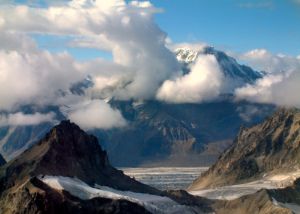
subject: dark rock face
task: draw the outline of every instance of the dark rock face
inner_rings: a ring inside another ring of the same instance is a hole
[[[36,177],[40,175],[46,175],[75,177],[91,185],[97,184],[111,187],[116,189],[123,190],[154,194],[161,194],[161,192],[153,188],[138,182],[123,174],[123,172],[112,167],[108,160],[106,152],[102,150],[97,140],[94,136],[87,134],[76,125],[67,121],[62,121],[59,125],[55,126],[43,139],[16,158],[0,168],[0,213],[12,214],[17,213],[31,214],[40,213],[98,213],[149,213],[143,207],[125,200],[116,200],[100,198],[95,198],[88,200],[82,200],[71,195],[68,192],[56,190],[48,186]]]
[[[108,160],[106,152],[102,150],[96,138],[93,136],[87,134],[76,125],[67,121],[62,121],[59,125],[54,127],[42,140],[19,156],[8,164],[2,169],[2,177],[0,173],[0,182],[7,188],[8,188],[16,184],[16,182],[22,182],[25,178],[41,175],[57,175],[71,177],[76,177],[85,182],[91,185],[95,184],[109,186],[116,189],[142,192],[159,193],[155,189],[142,184],[134,180],[123,174],[123,172],[112,167]]]
[[[295,109],[290,110],[284,109],[280,109],[271,117],[264,122],[251,128],[242,128],[234,143],[219,159],[212,167],[192,184],[191,189],[199,189],[207,187],[227,185],[239,183],[251,180],[252,179],[259,178],[266,173],[286,172],[298,169],[300,162],[300,111]]]
[[[211,54],[215,56],[225,76],[228,76],[234,79],[240,79],[244,81],[246,83],[252,84],[253,83],[258,79],[262,78],[263,77],[263,73],[254,70],[250,67],[243,65],[238,64],[238,63],[234,58],[229,56],[223,52],[217,50],[212,47],[206,47],[204,51],[205,54]]]

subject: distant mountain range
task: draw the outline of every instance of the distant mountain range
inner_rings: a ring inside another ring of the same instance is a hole
[[[107,150],[113,165],[120,166],[155,165],[173,165],[177,166],[190,165],[211,165],[223,150],[231,144],[241,125],[249,126],[260,122],[274,111],[274,106],[251,103],[244,101],[236,101],[232,95],[227,93],[220,96],[217,100],[209,102],[196,104],[170,104],[154,100],[134,101],[119,101],[112,98],[109,102],[114,108],[120,110],[123,116],[128,122],[128,126],[109,130],[94,130],[90,132],[98,137],[102,146]],[[207,47],[202,50],[196,51],[187,48],[177,49],[175,53],[185,72],[188,73],[191,65],[196,62],[198,54],[211,54],[215,56],[226,78],[230,82],[229,86],[233,88],[247,84],[252,84],[265,73],[256,71],[247,66],[241,65],[233,58],[211,47]],[[51,128],[52,124],[48,123],[43,123],[38,125],[32,126],[4,127],[0,128],[0,151],[6,159],[10,160],[35,143]],[[34,106],[26,106],[23,110],[29,113],[38,111],[45,112],[54,111],[58,121],[66,119],[57,106],[51,106],[42,109]],[[88,79],[71,87],[70,92],[80,95],[84,92],[84,88],[92,86],[92,80]]]

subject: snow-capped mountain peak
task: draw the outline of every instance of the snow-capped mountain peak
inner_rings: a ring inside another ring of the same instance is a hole
[[[199,55],[214,55],[224,75],[227,79],[233,80],[239,83],[235,86],[240,86],[246,84],[252,84],[258,79],[263,77],[264,73],[262,72],[253,70],[252,68],[245,65],[239,64],[236,59],[228,55],[224,52],[217,50],[214,47],[206,46],[201,48],[195,49],[188,47],[181,47],[174,50],[175,54],[178,61],[184,64],[184,70],[189,70],[190,66],[195,63]]]
[[[188,64],[194,62],[196,60],[199,53],[199,51],[198,50],[194,50],[190,48],[186,47],[182,47],[184,48],[177,48],[175,51],[176,57],[179,62],[188,63]]]

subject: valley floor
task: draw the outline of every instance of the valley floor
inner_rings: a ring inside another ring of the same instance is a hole
[[[185,189],[202,173],[208,169],[207,167],[153,167],[151,168],[120,168],[127,176],[133,177],[137,180],[143,183],[154,187],[161,190],[170,190]]]

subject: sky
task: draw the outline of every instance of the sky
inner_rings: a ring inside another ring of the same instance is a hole
[[[291,55],[300,55],[300,1],[286,0],[253,0],[249,1],[245,0],[212,0],[208,1],[204,0],[190,0],[186,1],[180,0],[152,0],[153,4],[158,7],[163,8],[164,12],[156,15],[156,19],[158,23],[169,35],[174,42],[203,42],[222,49],[242,52],[257,48],[263,48],[275,53],[281,53]]]
[[[47,121],[57,122],[57,115],[48,106],[56,106],[63,115],[87,129],[100,128],[107,129],[126,126],[127,122],[118,110],[112,108],[107,101],[112,98],[118,100],[132,100],[139,103],[145,100],[157,100],[174,104],[183,103],[202,103],[218,99],[225,94],[232,94],[236,100],[248,100],[249,102],[274,104],[279,106],[300,107],[300,100],[297,95],[300,90],[300,51],[299,47],[300,29],[298,25],[300,18],[300,0],[263,0],[259,1],[217,0],[204,1],[200,0],[163,0],[143,1],[108,0],[74,0],[70,1],[58,0],[2,0],[0,6],[0,126],[17,125],[32,125]],[[223,70],[220,62],[213,52],[208,55],[205,51],[207,46],[214,46],[216,50],[221,50],[237,60],[229,59],[225,64],[229,69],[238,66],[237,62],[245,63],[261,73],[263,77],[254,82],[246,82],[242,79],[229,77]],[[188,73],[183,63],[175,54],[178,48],[189,53],[196,53],[194,60],[188,67]],[[30,105],[34,112],[30,113],[23,110]],[[74,87],[81,92],[74,93]]]

